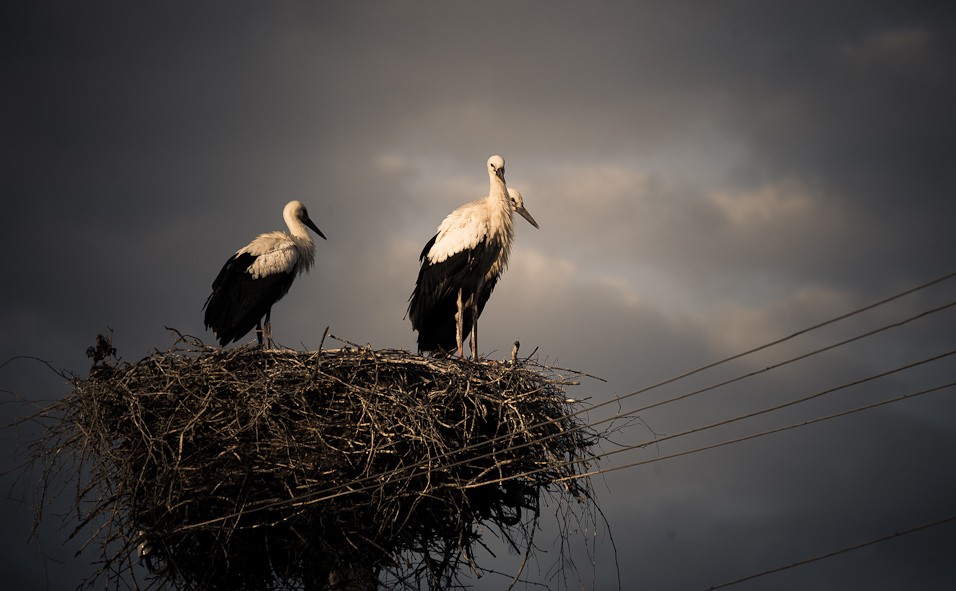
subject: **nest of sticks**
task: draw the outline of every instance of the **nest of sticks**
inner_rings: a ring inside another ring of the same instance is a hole
[[[350,346],[332,350],[306,351],[206,347],[198,340],[182,336],[172,348],[130,364],[115,360],[115,350],[103,339],[88,353],[96,360],[88,378],[72,378],[73,392],[46,412],[54,418],[35,454],[46,462],[48,475],[67,466],[76,483],[77,534],[86,531],[87,544],[99,545],[100,569],[88,582],[118,588],[141,588],[136,578],[145,578],[145,588],[285,590],[408,588],[446,589],[460,584],[462,571],[479,577],[484,571],[475,554],[489,532],[520,553],[530,553],[543,499],[556,498],[562,503],[594,509],[586,472],[598,436],[578,418],[579,405],[564,394],[571,372],[544,367],[527,359],[477,362],[422,357],[403,351]]]

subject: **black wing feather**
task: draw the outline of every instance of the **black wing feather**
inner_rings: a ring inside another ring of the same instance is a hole
[[[224,346],[230,342],[236,342],[254,328],[269,311],[272,305],[287,293],[295,277],[294,273],[274,273],[254,280],[248,270],[257,258],[247,252],[233,256],[225,263],[212,285],[213,290],[204,305],[205,312],[204,321],[206,329],[211,328],[219,339],[220,345]]]
[[[476,302],[479,317],[498,279],[498,274],[489,276],[489,270],[500,253],[500,245],[487,241],[480,242],[475,248],[459,252],[438,263],[430,263],[426,255],[436,241],[437,234],[425,246],[420,257],[422,263],[414,291],[411,296],[408,311],[413,328],[418,331],[418,345],[420,351],[453,351],[457,349],[455,316],[457,312],[457,297],[460,288],[465,309],[463,320],[463,340],[470,336],[472,321],[471,303]]]

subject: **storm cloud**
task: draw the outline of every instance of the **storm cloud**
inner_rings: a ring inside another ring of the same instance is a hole
[[[324,330],[353,342],[415,350],[415,337],[404,314],[423,246],[448,211],[485,193],[487,156],[505,156],[508,184],[520,189],[540,231],[517,219],[513,259],[482,316],[482,353],[503,359],[516,339],[541,359],[599,376],[568,392],[596,404],[785,336],[955,270],[953,139],[956,133],[956,14],[942,3],[802,2],[388,2],[320,3],[25,3],[7,8],[0,29],[0,174],[3,208],[0,362],[19,355],[34,356],[83,375],[86,347],[109,326],[121,356],[130,362],[173,343],[166,326],[213,341],[203,329],[201,308],[222,262],[257,233],[280,228],[283,203],[300,198],[329,240],[317,245],[316,265],[273,310],[273,335],[284,346],[317,348]],[[956,496],[956,403],[953,389],[729,446],[609,473],[594,484],[609,524],[593,545],[595,588],[701,589],[950,516]],[[953,349],[956,317],[951,309],[715,391],[644,411],[613,436],[620,445],[635,445],[811,394]],[[739,585],[739,589],[951,589],[956,581],[956,526],[950,523]],[[94,569],[54,519],[43,526],[39,545],[29,541],[33,514],[16,465],[35,428],[4,429],[6,535],[2,567],[19,590],[71,588]],[[601,467],[621,466],[832,414],[954,380],[950,358],[767,415],[609,457]],[[758,354],[626,400],[625,411],[714,384],[951,302],[956,291],[945,282]],[[66,387],[41,364],[19,359],[0,368],[4,425],[30,412],[16,397],[40,402],[63,397]],[[546,554],[526,577],[553,587]],[[478,581],[479,588],[500,588],[499,581]]]

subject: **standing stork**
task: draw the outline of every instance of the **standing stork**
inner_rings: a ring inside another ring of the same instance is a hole
[[[463,342],[469,335],[473,359],[478,359],[477,320],[498,280],[507,265],[514,237],[513,212],[517,212],[537,229],[539,225],[524,207],[521,193],[507,188],[504,177],[505,165],[502,156],[494,155],[486,161],[491,187],[487,196],[463,205],[449,214],[438,227],[437,232],[426,244],[420,255],[421,267],[409,304],[408,313],[414,330],[418,331],[418,351],[449,353],[457,347],[459,357],[464,358]]]
[[[326,238],[309,217],[306,207],[300,201],[294,200],[286,204],[283,211],[283,217],[289,231],[277,231],[261,234],[227,260],[212,285],[213,290],[204,305],[205,313],[204,322],[207,329],[211,328],[219,339],[221,346],[237,341],[255,327],[259,344],[268,348],[272,345],[270,317],[272,306],[288,292],[296,276],[310,269],[314,261],[314,243],[307,229],[311,229],[322,238]]]

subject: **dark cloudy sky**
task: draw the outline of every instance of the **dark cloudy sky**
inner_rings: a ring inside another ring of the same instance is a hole
[[[541,360],[598,375],[568,394],[601,402],[783,336],[956,270],[956,14],[943,2],[803,2],[373,2],[181,3],[27,2],[5,8],[0,29],[0,190],[3,206],[0,360],[30,354],[81,374],[89,365],[83,351],[109,326],[121,356],[130,362],[173,343],[166,326],[213,341],[202,325],[201,307],[223,260],[259,232],[281,228],[281,206],[292,197],[302,200],[328,239],[317,245],[316,266],[274,310],[274,337],[287,346],[316,348],[323,331],[375,347],[415,348],[414,334],[404,315],[421,248],[448,210],[486,193],[485,160],[496,152],[507,158],[507,182],[521,191],[541,230],[518,220],[512,263],[482,316],[482,353],[501,359],[516,338]],[[956,401],[951,390],[709,451],[610,473],[593,483],[610,526],[572,534],[585,588],[702,589],[956,514]],[[721,389],[647,411],[613,435],[619,444],[632,445],[782,403],[956,348],[956,313],[950,310]],[[956,589],[956,523],[952,522],[737,586],[742,589]],[[44,524],[40,546],[28,542],[32,516],[21,483],[3,476],[3,577],[19,590],[69,589],[94,569],[55,518]],[[624,465],[807,420],[955,380],[950,358],[782,411],[607,459],[601,467]],[[621,403],[624,411],[691,391],[951,302],[956,290],[951,280],[767,351]],[[0,388],[32,401],[63,397],[63,382],[35,362],[17,361],[0,369]],[[554,588],[579,582],[550,576],[556,553],[548,527],[526,577]],[[3,429],[4,467],[34,432]],[[5,392],[3,423],[27,412]],[[514,572],[505,552],[488,567]],[[489,575],[480,588],[503,588],[502,579]]]

